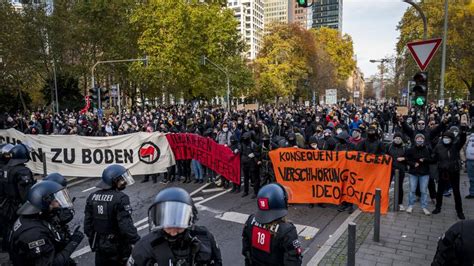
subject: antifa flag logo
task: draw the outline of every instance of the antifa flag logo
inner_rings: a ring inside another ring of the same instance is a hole
[[[140,146],[139,153],[139,160],[147,164],[152,164],[159,160],[160,156],[160,149],[152,142],[145,142]]]

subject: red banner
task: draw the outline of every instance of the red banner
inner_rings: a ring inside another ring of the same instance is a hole
[[[230,148],[219,144],[212,139],[200,136],[196,134],[182,133],[177,134],[168,134],[167,137],[169,144],[174,154],[176,160],[185,160],[194,159],[198,161],[203,165],[221,175],[233,183],[240,184],[240,156],[232,152]]]

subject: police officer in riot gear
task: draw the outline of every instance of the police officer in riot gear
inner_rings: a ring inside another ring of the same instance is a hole
[[[250,215],[245,224],[242,235],[242,243],[243,247],[242,252],[245,258],[245,265],[286,265],[302,265],[302,249],[300,244],[295,226],[291,223],[286,221],[285,217],[288,213],[288,198],[285,190],[280,184],[272,183],[261,188],[257,197],[258,212],[254,215]]]
[[[474,265],[474,220],[463,220],[465,221],[460,221],[451,226],[441,238],[438,242],[437,250],[432,263],[431,266],[439,266],[450,265],[455,266]]]
[[[7,178],[6,171],[3,169],[9,161],[11,156],[10,151],[14,146],[11,144],[1,144],[0,147],[0,200],[1,198],[0,205],[0,209],[5,208],[4,205],[6,201],[5,194],[6,193],[5,189],[7,182]],[[7,223],[9,219],[3,215],[1,209],[0,212],[0,231],[2,239],[2,243],[6,244],[6,242],[3,242],[3,239],[7,239],[8,233],[8,228]]]
[[[151,232],[140,240],[134,247],[132,254],[129,260],[129,265],[135,265],[139,266],[148,265],[222,265],[221,253],[212,234],[205,227],[194,225],[197,218],[197,211],[189,194],[184,189],[176,187],[171,187],[163,190],[158,193],[148,211]]]
[[[4,233],[9,231],[12,225],[18,217],[17,215],[17,211],[26,200],[27,193],[30,188],[35,182],[32,172],[24,165],[30,160],[29,149],[23,144],[16,144],[9,152],[9,156],[10,158],[8,162],[3,168],[3,175],[0,196],[0,214],[2,222],[2,229]],[[3,248],[7,248],[6,242],[6,236],[3,241]]]
[[[28,200],[18,211],[19,217],[14,224],[10,238],[10,257],[14,265],[76,265],[70,256],[82,241],[84,234],[77,228],[65,244],[51,222],[51,218],[54,214],[54,210],[58,208],[72,208],[72,202],[69,197],[67,189],[57,183],[50,181],[43,181],[34,185],[30,190],[28,194]]]
[[[56,231],[60,234],[63,245],[66,245],[69,241],[72,234],[69,229],[68,223],[73,220],[75,212],[73,208],[55,208],[51,213],[51,224],[55,227]],[[45,177],[42,181],[50,181],[55,182],[66,188],[67,188],[67,181],[65,177],[58,173],[52,173]],[[74,198],[72,200],[74,203]]]
[[[134,183],[134,179],[126,168],[120,165],[110,165],[103,171],[102,180],[96,187],[102,189],[92,193],[87,200],[85,210],[84,227],[84,231],[88,238],[91,250],[95,252],[95,261],[96,265],[124,265],[131,253],[132,247],[140,238],[135,227],[131,216],[132,210],[130,204],[129,197],[121,191],[127,186]]]

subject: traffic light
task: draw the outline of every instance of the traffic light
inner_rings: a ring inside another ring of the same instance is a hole
[[[415,106],[422,107],[426,105],[428,92],[428,73],[426,72],[417,72],[413,78],[413,80],[415,84],[412,89],[412,101]]]
[[[101,92],[100,91],[101,102],[104,103],[104,102],[109,100],[110,98],[109,94],[109,90],[106,88],[100,88]]]
[[[305,8],[310,6],[312,5],[308,3],[308,0],[296,0],[296,1],[298,5],[298,7],[305,7]]]
[[[89,89],[90,95],[90,99],[93,106],[96,107],[98,106],[98,90],[101,88],[97,87],[92,87],[94,88]]]
[[[108,95],[109,91],[107,88],[101,88],[96,86],[96,87],[89,89],[91,102],[92,103],[94,107],[100,108],[103,106],[103,102],[104,103],[110,99],[110,96]],[[100,102],[99,99],[99,89],[100,91]]]

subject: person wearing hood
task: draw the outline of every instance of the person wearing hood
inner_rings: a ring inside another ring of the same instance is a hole
[[[433,158],[438,164],[439,179],[438,182],[438,188],[436,200],[436,207],[432,214],[437,214],[441,212],[442,203],[444,190],[448,184],[451,184],[453,191],[455,203],[455,206],[458,218],[464,220],[465,218],[463,211],[460,190],[460,171],[461,167],[460,160],[460,152],[466,141],[466,128],[464,125],[457,140],[453,131],[447,131],[443,134],[442,141],[435,148],[433,152]]]
[[[124,167],[120,165],[115,164],[107,167],[102,174],[102,181],[96,187],[100,189],[90,194],[87,199],[84,214],[84,231],[88,238],[91,250],[95,253],[95,265],[123,265],[127,262],[132,250],[132,245],[136,243],[140,238],[135,227],[131,216],[132,212],[129,197],[123,191],[127,186],[136,183],[128,170]]]
[[[377,128],[373,126],[370,126],[367,131],[367,138],[359,143],[356,148],[356,150],[368,153],[377,154],[377,155],[384,154],[385,151],[384,146],[382,141],[380,141],[379,136],[377,132]]]
[[[246,132],[242,135],[241,150],[241,161],[244,178],[244,192],[242,198],[248,196],[249,192],[249,182],[252,181],[254,188],[254,194],[252,198],[256,197],[260,186],[259,169],[257,162],[260,160],[260,156],[257,145],[252,141],[250,132]]]
[[[355,145],[350,142],[349,140],[350,136],[349,135],[346,131],[342,131],[335,137],[338,142],[336,145],[335,150],[336,151],[350,151],[355,150]]]
[[[393,160],[392,161],[392,175],[392,180],[395,174],[395,170],[399,170],[399,193],[398,202],[400,211],[404,211],[405,209],[403,205],[403,185],[405,176],[406,168],[406,161],[405,157],[406,149],[404,145],[403,138],[402,134],[399,132],[395,132],[393,138],[392,142],[387,147],[386,154],[391,156]]]
[[[422,134],[417,134],[415,138],[415,144],[410,148],[406,150],[404,158],[409,166],[408,176],[409,178],[409,189],[410,187],[408,209],[407,207],[406,212],[411,214],[412,212],[416,197],[415,195],[418,184],[420,188],[421,194],[420,200],[422,209],[425,215],[429,215],[432,213],[427,209],[428,205],[428,189],[429,175],[430,171],[429,169],[429,165],[431,161],[431,154],[432,152],[428,145],[426,145],[425,141],[425,136]]]
[[[323,138],[319,140],[318,144],[318,148],[321,150],[329,150],[331,151],[335,149],[337,142],[332,135],[332,129],[330,128],[328,128],[323,131]]]

